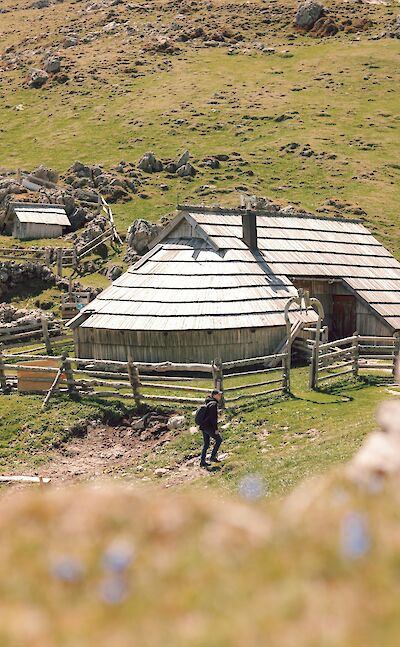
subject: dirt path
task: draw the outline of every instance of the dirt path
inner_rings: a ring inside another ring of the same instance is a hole
[[[205,472],[199,466],[199,455],[200,451],[180,461],[172,461],[168,468],[156,468],[150,473],[145,469],[141,467],[141,462],[145,463],[148,456],[153,454],[162,445],[169,442],[180,432],[176,430],[169,431],[154,439],[146,438],[142,440],[130,427],[123,427],[98,426],[88,428],[87,434],[81,438],[75,438],[58,450],[53,451],[50,460],[41,467],[40,471],[41,475],[51,478],[52,484],[102,479],[106,477],[127,477],[147,481],[153,477],[166,487],[176,486],[205,477]]]

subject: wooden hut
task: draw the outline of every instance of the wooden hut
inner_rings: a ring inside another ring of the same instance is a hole
[[[138,361],[208,362],[217,356],[226,361],[265,355],[276,351],[285,336],[284,306],[299,287],[306,288],[323,303],[331,337],[340,338],[358,330],[361,334],[388,335],[400,328],[400,264],[357,220],[295,215],[281,211],[234,210],[186,206],[179,208],[177,217],[161,232],[147,255],[120,277],[69,323],[74,330],[77,356],[87,358],[125,360],[129,357]],[[290,314],[292,324],[316,320],[316,316],[293,309]]]
[[[11,235],[20,240],[24,240],[48,238],[54,238],[62,236],[64,227],[70,226],[70,222],[63,206],[52,204],[20,203],[10,203],[6,212],[2,225],[3,232]]]

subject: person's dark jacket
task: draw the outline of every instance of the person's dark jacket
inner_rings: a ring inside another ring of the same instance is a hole
[[[218,402],[212,396],[208,396],[205,400],[205,404],[207,405],[207,414],[204,422],[201,427],[202,429],[216,433],[218,429]]]

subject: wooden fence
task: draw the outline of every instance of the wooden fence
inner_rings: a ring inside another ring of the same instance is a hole
[[[217,387],[223,391],[225,405],[236,403],[244,399],[287,394],[290,390],[290,365],[288,353],[277,354],[254,358],[232,361],[219,364],[218,372],[219,380]],[[278,365],[270,368],[273,359],[277,361]],[[264,389],[260,387],[273,387]]]
[[[4,328],[0,329],[0,346],[11,348],[28,346],[27,352],[31,353],[35,350],[40,350],[52,355],[56,348],[67,343],[73,344],[73,336],[70,330],[64,328],[58,321],[47,320],[44,316],[40,321],[36,321],[29,324],[23,324],[9,328]],[[31,349],[31,344],[37,344],[37,349]]]
[[[169,404],[185,404],[197,406],[203,402],[205,397],[214,388],[222,389],[224,396],[222,406],[235,404],[244,399],[285,394],[289,389],[289,369],[288,356],[284,353],[280,354],[281,365],[274,368],[265,368],[273,356],[268,356],[225,363],[217,360],[211,364],[138,363],[101,360],[92,360],[70,357],[65,353],[59,356],[39,355],[29,355],[25,353],[5,353],[0,351],[0,389],[7,393],[14,391],[25,393],[45,394],[44,407],[55,393],[82,394],[98,397],[112,397],[133,399],[137,405],[144,400]],[[266,385],[273,388],[259,390]],[[224,376],[224,370],[229,371]]]
[[[382,372],[387,374],[399,383],[400,337],[396,334],[392,337],[359,336],[356,332],[353,336],[338,340],[314,346],[312,360],[310,368],[310,387],[316,389],[335,379],[345,379],[350,376],[356,378],[363,372]]]

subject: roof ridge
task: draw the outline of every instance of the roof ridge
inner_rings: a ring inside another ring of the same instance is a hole
[[[349,218],[330,216],[325,216],[308,213],[300,213],[292,214],[284,213],[266,208],[265,209],[259,208],[253,210],[257,215],[264,216],[290,218],[299,218],[321,220],[342,222],[345,223],[350,223],[363,224],[362,220],[358,218]],[[219,215],[242,215],[246,213],[246,209],[240,208],[216,207],[210,207],[199,205],[192,205],[178,204],[176,208],[179,211],[186,211],[192,213],[207,213]]]

